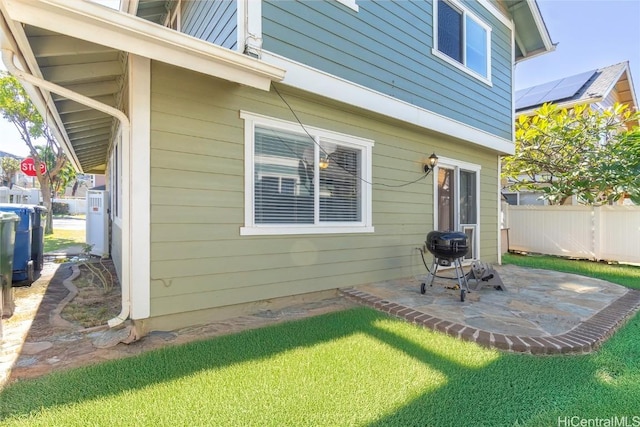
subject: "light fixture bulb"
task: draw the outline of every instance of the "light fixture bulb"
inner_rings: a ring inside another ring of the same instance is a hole
[[[430,155],[429,158],[429,162],[430,166],[432,169],[436,166],[438,162],[438,158],[435,153],[432,153],[431,157]]]
[[[328,157],[324,157],[324,156],[320,158],[318,165],[319,168],[323,170],[328,168],[329,164],[329,160]]]
[[[438,162],[438,158],[436,154],[432,152],[432,156],[431,154],[428,159],[428,163],[424,163],[423,168],[424,172],[428,174],[430,172],[434,169]]]

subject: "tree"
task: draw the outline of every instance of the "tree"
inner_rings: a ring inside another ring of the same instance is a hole
[[[62,169],[53,177],[51,177],[51,189],[53,197],[63,195],[67,187],[76,177],[76,173],[70,163],[71,162],[66,162]],[[40,146],[36,148],[41,160],[45,162],[48,168],[55,166],[56,156],[48,146]]]
[[[29,149],[30,155],[34,160],[37,177],[41,190],[44,204],[48,211],[47,220],[45,226],[45,233],[50,235],[53,231],[52,220],[52,183],[68,161],[62,149],[52,134],[49,128],[29,98],[22,86],[15,77],[2,73],[0,77],[0,111],[3,117],[15,125],[22,139]],[[35,140],[42,139],[46,142],[44,151],[35,145]],[[40,174],[40,165],[43,161],[47,164],[47,173]],[[45,154],[44,159],[39,153]],[[47,161],[46,156],[50,156]]]
[[[502,177],[511,182],[510,189],[518,191],[524,189],[540,191],[550,204],[562,204],[574,194],[582,202],[588,204],[600,204],[616,201],[626,194],[639,195],[640,146],[638,142],[640,113],[630,111],[626,105],[617,104],[605,111],[594,109],[587,105],[581,105],[568,109],[562,109],[553,104],[545,104],[531,116],[520,116],[516,122],[515,155],[503,158]]]
[[[0,185],[7,186],[11,187],[13,178],[18,171],[20,171],[20,163],[17,159],[10,157],[3,157],[0,161],[0,167],[2,170],[2,175],[0,178]]]

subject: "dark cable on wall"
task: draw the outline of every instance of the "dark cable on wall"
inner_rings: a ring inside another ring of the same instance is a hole
[[[374,185],[391,188],[398,188],[407,186],[418,182],[425,178],[429,175],[429,172],[425,173],[415,180],[396,185],[380,183],[373,183],[366,180],[343,167],[342,165],[338,164],[340,168],[357,179],[369,185]],[[271,86],[280,98],[289,109],[299,125],[301,126],[304,131],[313,142],[314,144],[318,145],[319,149],[328,156],[328,153],[318,144],[313,136],[309,133],[297,114],[291,106],[278,90],[276,86],[273,83]]]

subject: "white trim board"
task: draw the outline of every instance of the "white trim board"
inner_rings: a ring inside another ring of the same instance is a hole
[[[130,105],[136,107],[130,112],[131,134],[130,140],[136,142],[131,144],[129,148],[130,186],[128,193],[130,208],[131,224],[129,236],[123,236],[123,244],[128,244],[131,249],[131,282],[130,291],[131,305],[130,318],[135,319],[142,319],[150,317],[150,226],[151,222],[150,211],[151,185],[150,181],[151,131],[151,61],[147,58],[134,55],[130,55],[128,63],[130,75]]]
[[[510,155],[514,154],[515,147],[513,142],[460,122],[360,85],[284,57],[268,51],[262,51],[262,57],[264,61],[286,70],[286,74],[283,83],[306,91],[396,119],[430,130],[464,140],[477,145],[497,151],[501,154]]]

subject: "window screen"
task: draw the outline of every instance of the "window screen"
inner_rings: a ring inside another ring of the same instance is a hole
[[[463,62],[462,53],[462,14],[445,2],[440,1],[438,5],[438,50],[459,62]]]

